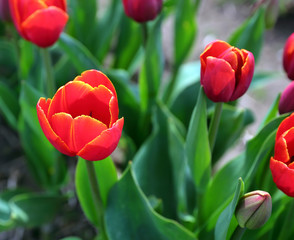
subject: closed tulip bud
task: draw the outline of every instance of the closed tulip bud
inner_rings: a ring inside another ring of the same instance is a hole
[[[162,0],[123,0],[123,4],[126,15],[131,18],[138,22],[144,22],[155,19],[160,12],[162,8]]]
[[[10,13],[9,4],[8,0],[0,0],[0,19],[4,21],[11,21],[11,17]]]
[[[294,111],[294,97],[293,99],[294,92],[294,82],[291,82],[285,89],[282,93],[281,96],[279,103],[279,113],[281,114],[288,113]]]
[[[255,229],[262,227],[267,221],[271,215],[272,205],[271,197],[269,193],[262,191],[258,190],[260,191],[255,191],[247,193],[241,198],[236,209],[235,214],[237,220],[239,224],[242,228]]]
[[[254,71],[254,57],[252,53],[246,50],[233,47],[224,41],[217,40],[207,45],[204,51],[200,56],[201,66],[201,77],[200,82],[203,87],[205,93],[209,99],[215,102],[223,102],[234,101],[243,95],[248,89],[252,79]]]
[[[68,19],[68,15],[66,12],[66,0],[20,0],[9,0],[10,6],[11,15],[15,26],[21,36],[25,39],[35,44],[40,47],[45,48],[50,46],[54,44],[58,39],[65,26]]]
[[[266,28],[269,29],[273,28],[277,20],[279,13],[279,0],[270,0],[267,6],[265,14],[265,20]]]
[[[283,64],[285,72],[286,72],[289,79],[294,80],[294,33],[292,33],[289,38],[288,38],[284,47],[283,58]]]

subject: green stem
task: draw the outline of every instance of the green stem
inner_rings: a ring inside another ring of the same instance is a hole
[[[178,72],[178,67],[175,67],[175,69],[173,73],[172,77],[167,87],[167,89],[164,96],[163,97],[163,101],[167,104],[169,104],[170,98],[171,96],[175,85]]]
[[[217,133],[219,125],[222,109],[223,103],[221,102],[217,102],[215,106],[215,110],[213,115],[212,120],[210,124],[209,131],[209,140],[211,152],[212,154],[213,150],[215,143]]]
[[[246,229],[247,228],[243,228],[238,225],[234,232],[233,233],[231,237],[231,240],[241,240],[244,233],[245,233]]]
[[[148,37],[148,30],[147,23],[145,22],[141,24],[142,28],[143,43],[144,47],[146,48]]]
[[[85,160],[88,173],[92,194],[93,199],[96,210],[96,212],[98,216],[98,225],[99,231],[101,235],[101,239],[105,240],[109,239],[108,238],[105,228],[104,219],[104,208],[102,200],[99,189],[99,186],[97,182],[96,174],[93,162]]]
[[[51,59],[50,54],[48,48],[41,48],[41,53],[46,72],[46,81],[45,86],[46,84],[46,92],[48,97],[53,97],[54,93],[55,93],[56,89],[54,78],[54,74]]]
[[[291,228],[292,230],[293,225],[294,211],[294,201],[292,198],[289,205],[291,206],[286,206],[287,212],[286,218],[284,218],[284,222],[278,238],[278,240],[285,240],[290,239],[289,237],[292,233]]]

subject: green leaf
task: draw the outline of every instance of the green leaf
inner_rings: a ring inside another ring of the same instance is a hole
[[[231,36],[228,41],[231,45],[237,47],[241,49],[245,49],[253,53],[253,54],[255,58],[256,62],[258,61],[260,52],[262,47],[265,28],[265,22],[264,18],[265,10],[264,8],[259,8],[252,17],[247,20],[237,29],[235,31]]]
[[[1,82],[0,83],[0,111],[1,113],[12,128],[15,130],[17,129],[17,121],[18,115],[20,110],[18,102],[18,99],[16,95],[5,83]]]
[[[82,72],[89,69],[99,69],[100,65],[97,60],[92,54],[82,43],[75,39],[65,33],[62,33],[59,38],[58,45],[69,57],[78,72]]]
[[[67,170],[65,162],[61,155],[50,143],[45,136],[40,126],[37,115],[36,106],[38,99],[43,95],[23,81],[21,88],[20,102],[21,110],[21,114],[18,120],[18,126],[21,142],[25,152],[28,166],[37,183],[46,188],[55,189],[59,188],[64,183],[67,178]]]
[[[113,187],[110,192],[105,218],[106,228],[110,239],[115,240],[148,240],[152,239],[161,240],[191,240],[195,239],[195,236],[184,228],[174,221],[165,218],[156,213],[151,207],[148,201],[140,189],[130,166],[126,171],[121,179]]]
[[[19,70],[19,74],[21,79],[27,79],[29,75],[29,74],[32,70],[32,69],[34,62],[35,59],[34,46],[31,42],[26,41],[22,39],[19,41],[20,51],[20,58],[19,65],[20,69]]]
[[[202,88],[200,88],[197,103],[193,111],[190,122],[186,140],[186,152],[189,166],[196,186],[197,192],[201,193],[205,191],[207,185],[210,179],[211,169],[211,156],[209,143],[207,126],[206,105],[206,97],[204,93]]]
[[[82,239],[78,237],[71,236],[69,237],[68,237],[60,239],[61,240],[82,240]]]
[[[114,64],[114,68],[119,68],[128,69],[130,66],[137,53],[138,52],[142,42],[142,32],[141,25],[137,23],[128,17],[123,14],[123,16],[120,25],[120,30],[114,56],[115,56]]]
[[[279,94],[274,101],[268,111],[265,117],[260,125],[259,129],[261,129],[267,124],[271,121],[277,116],[279,111],[278,109],[280,97],[281,94]]]
[[[139,87],[140,93],[141,109],[145,112],[150,112],[151,108],[154,104],[156,99],[160,84],[161,77],[163,72],[163,56],[161,42],[161,18],[158,18],[152,29],[149,33],[149,37],[147,43],[144,62],[141,71],[139,78]]]
[[[195,14],[195,9],[193,6],[193,0],[187,0],[185,1],[177,1],[177,5],[176,10],[175,17],[174,46],[174,55],[175,53],[174,59],[176,70],[180,66],[185,59],[189,53],[193,45],[196,34],[197,28]]]
[[[79,158],[76,170],[76,174],[75,181],[77,195],[82,208],[86,216],[96,227],[98,223],[97,214],[95,211],[94,201],[93,201],[91,189],[87,170],[85,160],[81,158]],[[113,160],[109,157],[103,160],[93,162],[94,166],[100,193],[104,206],[106,206],[107,199],[109,191],[114,184],[117,180],[117,175]]]
[[[218,240],[225,240],[227,235],[227,231],[228,231],[232,218],[234,215],[235,209],[238,203],[239,199],[243,196],[244,190],[244,184],[241,178],[239,178],[234,197],[232,201],[231,202],[221,214],[218,219],[215,229],[215,239]]]
[[[133,160],[133,169],[139,184],[146,195],[147,196],[155,195],[154,196],[161,199],[163,203],[163,215],[172,218],[176,218],[177,204],[175,191],[175,185],[173,177],[173,173],[171,160],[169,157],[168,132],[168,123],[167,119],[174,118],[173,122],[177,125],[177,129],[182,133],[184,132],[183,127],[174,117],[162,103],[158,103],[153,113],[153,130],[152,134],[144,143],[138,151]]]

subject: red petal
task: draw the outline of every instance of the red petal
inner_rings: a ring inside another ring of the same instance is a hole
[[[294,81],[292,81],[285,89],[282,93],[280,98],[279,105],[279,113],[282,114],[294,111],[294,97],[293,99],[294,91]]]
[[[206,66],[206,61],[207,57],[211,56],[213,57],[217,57],[232,46],[225,42],[220,40],[217,40],[212,42],[206,46],[204,51],[203,52],[200,56],[201,66],[201,85],[203,76]]]
[[[70,156],[74,156],[76,154],[75,153],[71,151],[65,143],[66,142],[62,141],[60,137],[56,135],[56,134],[51,127],[45,113],[48,109],[48,104],[50,104],[50,99],[47,100],[47,101],[43,98],[42,98],[38,101],[37,106],[37,113],[40,125],[45,135],[49,141],[56,149],[62,153]]]
[[[55,6],[63,10],[64,11],[66,11],[66,0],[45,0],[45,2],[47,5],[48,6]]]
[[[107,76],[100,71],[94,70],[87,70],[82,73],[81,76],[76,77],[74,80],[75,81],[81,81],[86,83],[90,85],[94,88],[100,86],[98,85],[103,85],[107,88],[117,97],[115,89],[112,83]]]
[[[229,101],[231,97],[234,90],[235,84],[235,73],[229,63],[222,59],[211,57],[207,57],[207,64],[202,81],[202,83],[205,92],[209,99],[215,102],[225,102]]]
[[[276,141],[275,146],[275,153],[274,158],[279,161],[286,163],[290,161],[290,157],[288,152],[286,140],[282,137],[281,137]]]
[[[252,80],[254,72],[254,67],[255,63],[253,54],[252,53],[245,50],[242,50],[242,52],[246,52],[247,54],[244,64],[241,70],[241,75],[240,79],[238,79],[233,95],[230,100],[231,101],[233,101],[237,99],[243,95],[248,89]]]
[[[294,80],[294,34],[293,32],[287,40],[284,48],[283,57],[283,65],[286,72],[288,76],[291,80]]]
[[[56,7],[52,6],[45,9],[39,10],[35,12],[22,23],[22,27],[23,31],[29,40],[40,47],[48,47],[54,44],[58,39],[65,26],[68,19],[67,13]]]
[[[112,97],[110,101],[109,107],[110,109],[110,113],[111,117],[109,127],[110,127],[117,121],[119,113],[118,103],[116,98],[114,97]]]
[[[123,126],[124,122],[124,118],[120,118],[113,126],[113,127],[106,130],[101,133],[101,135],[96,138],[91,142],[86,145],[77,155],[78,155],[83,158],[90,161],[95,161],[104,159],[110,155],[115,149],[120,139]]]
[[[290,130],[283,134],[283,135],[287,145],[287,148],[289,156],[292,157],[294,156],[294,128],[291,128]]]
[[[287,165],[281,162],[276,160],[273,158],[271,158],[270,163],[270,167],[272,174],[273,180],[276,184],[278,188],[286,194],[291,197],[294,197],[294,170],[289,168],[288,167]]]
[[[277,132],[276,137],[276,141],[280,138],[282,134],[283,134],[290,129],[294,127],[294,113],[292,114],[288,117],[283,120],[279,126]]]

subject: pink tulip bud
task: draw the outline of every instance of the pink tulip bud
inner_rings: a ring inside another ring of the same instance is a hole
[[[258,190],[259,191],[253,191],[245,194],[240,200],[236,209],[235,214],[237,220],[239,224],[242,228],[255,229],[262,227],[267,221],[269,218],[271,214],[272,207],[272,203],[270,194],[266,192]]]
[[[279,103],[279,113],[282,114],[294,111],[294,100],[293,96],[294,92],[294,82],[291,82],[285,89],[282,93],[281,96]]]
[[[138,22],[144,22],[155,19],[156,17],[160,12],[162,8],[162,0],[123,0],[123,4],[126,15],[131,18]]]

